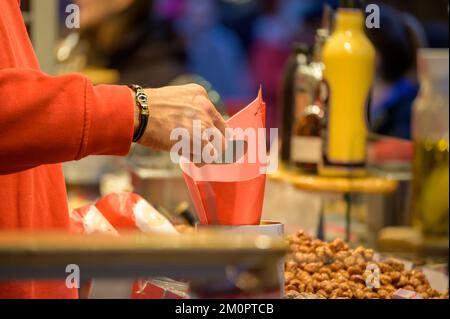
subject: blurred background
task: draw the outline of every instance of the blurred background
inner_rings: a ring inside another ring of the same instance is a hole
[[[118,75],[110,74],[103,79],[121,83],[137,83],[150,86],[164,86],[185,74],[196,74],[208,81],[220,96],[231,114],[254,97],[259,84],[263,86],[265,99],[268,106],[268,127],[277,127],[277,98],[283,68],[295,42],[302,42],[313,45],[316,29],[321,26],[324,2],[337,7],[338,0],[125,0],[22,0],[22,7],[43,68],[50,73],[78,70],[88,67],[104,68],[118,71]],[[393,31],[389,34],[376,34],[372,36],[383,64],[380,71],[385,82],[395,81],[402,76],[413,77],[414,54],[418,46],[435,48],[448,46],[448,0],[434,0],[432,6],[428,0],[387,0],[369,2],[383,5],[387,13],[382,17],[385,28]],[[80,29],[68,29],[65,25],[67,14],[64,9],[71,3],[79,4],[81,10]],[[66,42],[64,47],[54,54],[56,44],[64,38]],[[397,71],[389,67],[400,61]],[[63,69],[58,62],[69,64]],[[77,32],[77,37],[66,37]],[[30,9],[36,11],[36,15],[30,14]],[[55,46],[48,46],[51,40]],[[415,41],[411,42],[411,32]],[[32,21],[37,23],[34,27]]]
[[[283,105],[282,85],[289,59],[299,51],[298,42],[312,49],[316,41],[316,30],[324,27],[325,3],[334,9],[338,4],[337,0],[61,0],[21,0],[23,15],[43,70],[51,74],[74,72],[84,73],[96,84],[125,84],[136,83],[143,86],[154,87],[191,82],[199,83],[207,89],[212,100],[224,116],[231,116],[254,99],[261,84],[267,106],[267,127],[282,128],[283,120],[280,116]],[[379,143],[369,150],[369,164],[399,181],[401,185],[395,193],[388,198],[383,195],[378,196],[352,195],[352,215],[356,220],[352,227],[352,238],[360,242],[369,241],[369,234],[374,234],[385,226],[408,225],[410,210],[407,206],[410,191],[412,150],[411,122],[413,105],[420,88],[417,64],[417,53],[420,48],[448,48],[448,0],[387,0],[369,2],[379,4],[381,29],[365,29],[376,50],[376,74],[372,95],[370,128],[377,142],[393,136],[397,142]],[[111,191],[132,190],[142,195],[158,208],[172,212],[189,199],[179,169],[168,160],[168,154],[153,152],[134,146],[126,160],[110,157],[91,157],[76,163],[69,163],[64,166],[71,208],[77,207]],[[330,237],[343,235],[345,204],[341,194],[321,195],[300,191],[287,184],[272,184],[268,182],[264,207],[264,217],[280,220],[296,229],[301,228],[315,232],[321,222],[320,216],[325,211],[325,228]],[[69,29],[66,24],[69,14],[66,10],[71,3],[80,7],[80,28]],[[448,183],[448,125],[447,121],[447,140],[444,149]],[[448,196],[446,215],[448,219]]]

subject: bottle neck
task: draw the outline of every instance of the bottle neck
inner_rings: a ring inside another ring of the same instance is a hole
[[[319,29],[317,32],[315,42],[313,54],[313,61],[316,62],[322,62],[322,56],[323,48],[329,36],[329,34],[327,30],[323,29]]]
[[[363,32],[364,22],[364,16],[362,11],[357,9],[338,9],[336,16],[336,25],[335,30],[343,32],[347,31],[354,32]]]
[[[435,94],[446,96],[448,97],[449,93],[449,76],[448,71],[449,65],[448,50],[438,50],[423,49],[419,52],[418,65],[419,79],[422,93]]]

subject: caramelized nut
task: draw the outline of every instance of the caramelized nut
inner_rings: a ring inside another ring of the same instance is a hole
[[[389,276],[385,274],[381,274],[380,277],[380,281],[383,285],[387,285],[391,283],[392,281],[391,277],[389,277]]]
[[[350,275],[355,275],[360,274],[362,273],[362,269],[358,266],[351,266],[350,268],[349,266],[347,270]]]
[[[312,273],[314,273],[318,271],[323,265],[323,263],[319,262],[313,262],[315,263],[310,263],[305,266],[304,268],[307,272]]]
[[[408,281],[407,277],[405,275],[401,275],[397,283],[396,282],[396,287],[402,287],[406,285],[407,285]]]
[[[331,270],[335,272],[343,268],[344,268],[344,267],[343,263],[337,261],[337,262],[332,263],[330,266]]]
[[[294,273],[287,271],[284,274],[284,276],[285,282],[289,282],[290,281],[295,277]]]

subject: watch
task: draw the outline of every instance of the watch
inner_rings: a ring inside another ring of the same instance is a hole
[[[133,142],[138,142],[144,133],[148,122],[149,114],[148,101],[148,97],[144,90],[141,86],[137,85],[128,85],[135,93],[135,102],[139,109],[139,125],[136,131],[133,136]]]

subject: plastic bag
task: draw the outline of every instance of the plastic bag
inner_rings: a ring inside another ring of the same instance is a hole
[[[124,192],[110,194],[103,197],[97,201],[96,206],[112,224],[115,227],[120,230],[139,230],[145,233],[174,234],[178,234],[178,232],[170,222],[145,200],[140,196],[133,193]],[[153,279],[141,279],[134,280],[131,295],[131,299],[148,299],[171,298],[181,298],[176,292],[159,286],[155,284]],[[164,280],[159,281],[164,282]]]
[[[71,211],[69,215],[70,219],[69,229],[71,233],[78,234],[91,234],[98,233],[114,235],[118,235],[117,231],[94,205],[87,205],[80,208]]]
[[[266,150],[265,121],[265,104],[260,90],[257,98],[250,104],[227,121],[229,128],[234,129],[234,133],[231,137],[227,135],[228,141],[243,141],[246,146],[242,157],[230,164],[208,164],[200,167],[185,158],[180,162],[186,184],[201,224],[244,225],[256,225],[260,223],[265,187],[265,169],[267,165]]]
[[[131,193],[113,193],[99,199],[95,205],[88,205],[71,211],[69,215],[70,219],[70,232],[76,234],[93,234],[97,233],[108,234],[118,236],[119,232],[115,229],[122,230],[139,230],[146,233],[173,234],[179,234],[173,225],[152,206],[139,195]],[[187,294],[188,284],[179,282],[166,278],[157,278],[155,279],[137,279],[133,281],[132,290],[129,295],[132,299],[187,298]],[[89,280],[83,283],[80,298],[89,298],[97,285],[95,280]]]
[[[98,200],[95,205],[102,213],[109,222],[118,230],[139,230],[145,233],[178,234],[178,232],[170,222],[145,200],[139,195],[132,193],[125,192],[123,193],[115,193],[107,195]]]

